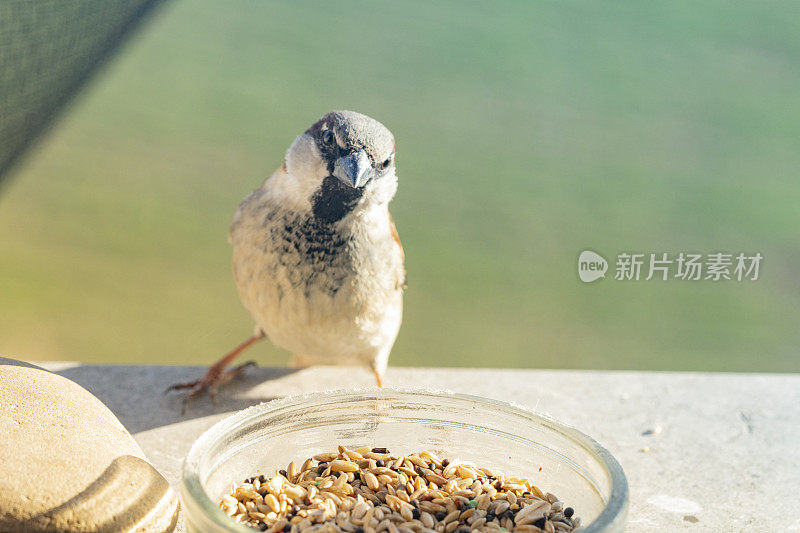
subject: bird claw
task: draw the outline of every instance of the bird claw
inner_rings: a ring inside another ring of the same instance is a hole
[[[257,366],[256,362],[252,360],[249,360],[229,370],[225,373],[226,377],[226,382],[241,377],[248,368]]]
[[[206,392],[214,405],[217,405],[217,394],[221,386],[237,378],[241,377],[245,370],[252,366],[256,366],[255,361],[249,361],[225,371],[214,366],[210,367],[202,377],[195,381],[179,383],[172,385],[165,390],[164,394],[177,390],[190,389],[182,400],[181,414],[185,415],[188,407],[191,402]]]

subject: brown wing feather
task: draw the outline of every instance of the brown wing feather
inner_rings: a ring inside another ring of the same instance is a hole
[[[390,213],[389,212],[389,217],[390,227],[392,235],[400,250],[403,263],[405,259],[404,252],[395,223]],[[402,276],[402,280],[400,281],[400,285],[403,289],[407,288],[407,277],[405,267],[403,266]]]

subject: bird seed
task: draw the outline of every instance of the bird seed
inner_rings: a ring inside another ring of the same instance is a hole
[[[478,532],[557,533],[577,531],[582,521],[552,493],[544,493],[527,479],[507,476],[502,473],[461,461],[442,459],[428,451],[395,457],[385,448],[359,448],[351,451],[340,445],[337,452],[319,454],[297,466],[294,461],[271,477],[259,475],[234,485],[219,503],[221,510],[238,522],[269,533],[463,533]]]

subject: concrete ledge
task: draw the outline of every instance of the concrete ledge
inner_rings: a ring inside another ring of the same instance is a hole
[[[513,370],[391,368],[386,376],[388,386],[428,386],[520,403],[547,413],[588,433],[611,451],[623,465],[630,484],[631,502],[628,531],[800,531],[800,375],[781,375]],[[182,458],[199,434],[230,412],[277,397],[320,389],[373,385],[372,376],[366,369],[319,367],[304,369],[264,368],[250,369],[244,379],[221,392],[216,406],[203,398],[181,417],[179,396],[163,396],[162,391],[170,384],[199,376],[204,369],[196,367],[85,365],[79,363],[40,363],[82,385],[104,401],[133,434],[152,462],[177,489]]]

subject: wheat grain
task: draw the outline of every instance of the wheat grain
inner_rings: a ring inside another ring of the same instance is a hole
[[[582,521],[552,493],[544,493],[527,479],[507,476],[493,469],[479,467],[467,462],[444,459],[428,450],[394,457],[386,448],[359,448],[352,450],[340,445],[337,452],[320,453],[304,461],[300,467],[293,461],[270,477],[260,475],[232,485],[230,491],[221,498],[219,507],[236,521],[270,533],[501,533],[505,531],[520,533],[559,533],[576,531]]]

